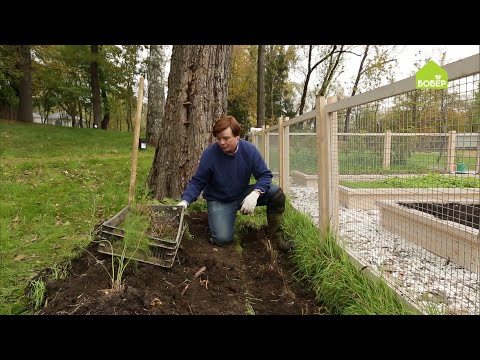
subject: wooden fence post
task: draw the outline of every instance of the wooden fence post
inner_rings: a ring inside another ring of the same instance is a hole
[[[329,178],[330,178],[329,185],[329,190],[331,193],[329,197],[329,207],[331,223],[330,222],[332,232],[337,234],[339,223],[339,171],[338,158],[339,154],[338,147],[338,129],[337,112],[333,112],[331,115],[326,112],[327,120],[330,126],[330,134],[326,134],[330,137],[330,145],[328,148],[329,153],[328,155],[330,167]],[[327,99],[327,104],[331,104],[337,101],[337,96],[332,96]]]
[[[283,190],[284,184],[284,136],[283,121],[283,117],[279,117],[278,120],[278,142],[279,164],[279,185]]]
[[[384,138],[384,146],[383,163],[383,167],[384,169],[388,169],[390,168],[391,158],[391,144],[392,134],[391,130],[387,130],[385,133]]]
[[[478,174],[480,174],[480,140],[479,143],[477,145],[477,155],[476,172]],[[479,235],[480,237],[480,234]]]
[[[456,171],[455,157],[456,139],[456,132],[454,129],[453,131],[449,131],[448,135],[447,154],[447,158],[446,171],[448,172],[452,172]]]
[[[283,180],[283,185],[282,189],[285,194],[289,194],[290,190],[290,169],[289,142],[289,126],[287,125],[288,126],[284,126],[283,133],[284,148],[283,146],[284,154],[284,164],[283,169],[284,173]],[[284,123],[289,121],[289,117],[285,117],[284,119]]]
[[[134,200],[135,186],[136,182],[137,168],[138,155],[139,139],[141,120],[142,106],[143,102],[144,78],[140,76],[139,83],[138,94],[137,99],[135,121],[134,134],[132,150],[132,155],[131,174],[129,192],[128,205],[130,206],[133,204]]]
[[[323,239],[328,234],[330,219],[330,199],[329,182],[330,168],[328,158],[328,153],[330,134],[330,125],[327,120],[327,115],[325,109],[325,98],[321,96],[316,98],[316,123],[317,145],[317,162],[318,184],[318,189],[319,215],[318,222],[320,235]]]
[[[270,143],[269,145],[270,132],[268,131],[269,125],[266,125],[265,128],[265,140],[264,138],[265,154],[264,158],[266,165],[267,163],[267,167],[269,167],[269,159]]]
[[[262,148],[260,150],[262,154],[264,160],[265,162],[265,137],[266,139],[265,125],[262,125]]]

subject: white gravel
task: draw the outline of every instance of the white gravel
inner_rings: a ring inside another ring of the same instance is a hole
[[[399,292],[404,294],[408,301],[421,308],[436,309],[451,314],[480,314],[480,274],[475,273],[446,260],[411,242],[382,228],[379,222],[379,210],[348,209],[340,207],[339,222],[340,245],[347,247],[358,259],[365,266],[370,266],[377,271],[383,271],[384,276],[389,278]],[[317,189],[302,186],[290,181],[290,195],[292,204],[296,209],[309,215],[314,222],[318,224],[318,202]]]

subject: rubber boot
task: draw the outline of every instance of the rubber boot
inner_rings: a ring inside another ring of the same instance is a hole
[[[285,241],[284,234],[282,227],[283,214],[285,209],[285,196],[282,190],[280,189],[273,195],[272,195],[267,204],[267,214],[268,232],[272,243],[275,248],[283,252],[291,251],[291,246]]]
[[[268,231],[271,241],[275,249],[280,250],[278,251],[286,252],[291,250],[291,246],[286,242],[284,238],[284,234],[283,230],[281,226],[283,217],[283,213],[267,213]]]

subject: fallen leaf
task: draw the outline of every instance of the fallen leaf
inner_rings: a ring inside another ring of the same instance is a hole
[[[14,259],[14,261],[20,261],[29,257],[26,255],[21,254],[21,255],[16,256]]]

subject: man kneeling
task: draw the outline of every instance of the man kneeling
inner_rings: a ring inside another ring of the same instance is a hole
[[[282,251],[288,251],[292,248],[285,240],[281,226],[285,205],[285,196],[281,188],[272,183],[272,175],[257,148],[246,140],[240,138],[240,125],[233,116],[223,116],[215,122],[212,133],[216,141],[203,151],[196,172],[188,184],[182,195],[182,201],[177,205],[186,207],[196,200],[202,191],[207,202],[210,237],[210,242],[221,246],[232,243],[234,238],[234,226],[238,209],[244,214],[253,214],[255,206],[266,206],[268,230],[272,242],[275,248]],[[256,180],[255,184],[249,185],[252,174]]]

